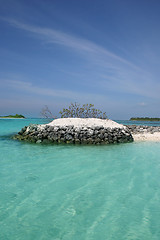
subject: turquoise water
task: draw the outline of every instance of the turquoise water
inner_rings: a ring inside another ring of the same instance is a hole
[[[43,123],[44,120],[33,119],[19,120],[1,120],[0,121],[0,240],[92,240],[160,240],[160,147],[160,143],[132,143],[116,145],[102,146],[47,145],[30,144],[10,139],[11,135],[30,123]]]

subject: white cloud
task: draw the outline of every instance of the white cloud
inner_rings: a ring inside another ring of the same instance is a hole
[[[0,79],[0,85],[1,89],[6,88],[14,90],[12,91],[17,91],[20,93],[27,93],[31,94],[36,97],[36,96],[43,97],[43,96],[48,97],[52,97],[52,101],[53,99],[57,99],[67,103],[68,102],[69,103],[72,101],[76,101],[85,103],[86,102],[95,102],[95,98],[96,100],[96,102],[104,102],[107,100],[109,100],[109,98],[104,95],[100,94],[92,94],[92,93],[66,90],[61,89],[45,88],[44,87],[35,85],[30,82],[22,81],[20,80]]]
[[[13,89],[22,91],[32,93],[37,95],[41,95],[55,97],[72,98],[76,97],[76,94],[74,92],[65,90],[60,90],[49,88],[45,88],[33,85],[31,82],[22,81],[18,80],[11,80],[5,79],[1,81],[1,85],[6,86]]]
[[[7,22],[14,27],[18,28],[29,33],[33,33],[37,37],[44,41],[45,43],[49,43],[62,45],[68,48],[71,48],[79,54],[81,54],[88,60],[89,64],[91,70],[92,68],[99,81],[92,79],[92,83],[87,80],[86,84],[90,84],[97,85],[99,89],[103,89],[110,90],[117,92],[129,94],[134,94],[151,98],[159,99],[160,97],[159,93],[160,85],[157,79],[153,77],[151,73],[144,71],[139,67],[127,60],[106,49],[91,41],[77,37],[67,33],[53,29],[48,28],[44,28],[26,24],[20,22],[12,19],[2,19]],[[35,92],[43,95],[56,96],[68,96],[77,97],[77,95],[72,92],[64,90],[59,90],[43,89],[29,85],[27,85],[32,83],[19,83],[19,87],[23,86],[20,84],[25,84],[24,88]],[[101,78],[102,74],[107,77],[102,77]]]
[[[100,46],[91,41],[82,38],[76,37],[70,34],[65,33],[54,29],[38,27],[36,26],[25,24],[13,19],[6,19],[2,19],[7,22],[14,27],[33,33],[40,37],[45,41],[48,43],[51,43],[63,45],[67,47],[69,47],[81,53],[92,54],[96,55],[104,59],[108,58],[108,60],[112,60],[117,61],[122,64],[125,64],[135,69],[139,69],[139,67],[125,59],[108,50],[107,49]],[[109,67],[113,67],[110,61],[108,61]]]
[[[140,102],[139,104],[138,102],[138,105],[144,107],[148,105],[144,102]]]

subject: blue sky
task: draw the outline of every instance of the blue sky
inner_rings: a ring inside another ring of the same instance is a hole
[[[153,0],[46,0],[0,0],[0,97],[0,115],[13,114],[17,113],[22,114],[28,117],[40,117],[40,111],[46,104],[56,116],[63,107],[67,107],[71,102],[86,103],[93,103],[98,108],[106,112],[109,118],[114,119],[128,119],[134,116],[139,116],[160,117],[160,15],[160,0]]]

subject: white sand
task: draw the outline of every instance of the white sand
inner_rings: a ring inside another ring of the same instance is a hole
[[[127,128],[123,125],[109,119],[104,119],[106,120],[94,118],[58,118],[60,119],[56,119],[49,123],[50,124],[39,125],[40,128],[42,128],[46,125],[53,126],[67,126],[74,125],[74,127],[89,127],[102,126],[105,128],[109,128],[113,129],[114,128],[119,128],[123,129]],[[150,133],[132,134],[134,141],[160,141],[160,132],[157,132],[152,134]]]
[[[155,141],[159,142],[160,140],[160,132],[156,132],[152,134],[150,133],[135,134],[132,134],[132,135],[134,139],[134,141],[137,141],[135,142],[140,141]]]
[[[107,119],[103,120],[105,119],[89,118],[62,118],[58,119],[55,119],[50,123],[46,125],[53,126],[67,126],[74,125],[76,127],[88,127],[103,126],[105,128],[127,128],[121,124],[119,124],[111,120]]]

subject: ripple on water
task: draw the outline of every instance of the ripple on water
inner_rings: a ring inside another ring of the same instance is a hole
[[[159,157],[160,153],[159,143],[135,143],[112,146],[43,146],[31,144],[23,144],[19,142],[7,139],[0,139],[0,147],[1,151],[0,166],[0,239],[5,240],[17,240],[21,239],[25,240],[54,239],[73,240],[78,239],[95,240],[99,239],[108,240],[139,239],[144,240],[149,239],[160,240],[160,206],[159,202],[160,196],[160,161]]]

